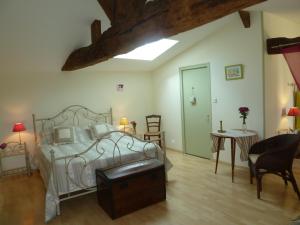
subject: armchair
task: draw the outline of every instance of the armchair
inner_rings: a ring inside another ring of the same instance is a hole
[[[271,173],[277,175],[283,178],[286,185],[287,185],[289,180],[292,184],[294,189],[298,196],[300,201],[300,195],[298,187],[292,170],[293,160],[299,144],[300,142],[300,134],[283,134],[266,139],[255,144],[250,148],[249,153],[248,161],[250,172],[250,183],[252,184],[253,177],[256,177],[257,183],[257,198],[261,199],[260,198],[260,194],[262,190],[262,178],[264,174]]]

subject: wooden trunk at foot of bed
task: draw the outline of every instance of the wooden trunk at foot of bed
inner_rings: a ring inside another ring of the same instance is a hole
[[[164,164],[158,160],[152,159],[130,164],[117,168],[105,171],[101,170],[96,170],[97,189],[97,193],[99,205],[103,208],[112,219],[115,219],[132,212],[158,202],[166,200],[166,188],[165,171]]]

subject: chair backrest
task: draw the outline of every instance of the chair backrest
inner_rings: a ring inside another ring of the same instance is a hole
[[[150,115],[146,116],[146,122],[147,128],[147,132],[158,132],[160,131],[161,121],[161,116],[159,115]]]
[[[263,168],[274,170],[285,169],[291,169],[292,167],[294,157],[299,145],[300,141],[300,134],[283,134],[281,135],[275,136],[268,139],[264,140],[260,143],[259,142],[260,147],[266,149],[265,153],[261,155],[258,159],[256,163],[258,167]]]

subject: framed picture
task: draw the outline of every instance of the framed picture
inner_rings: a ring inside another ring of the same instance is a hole
[[[232,80],[243,79],[243,65],[241,64],[237,64],[239,65],[234,65],[226,66],[225,69],[225,76],[226,80]]]

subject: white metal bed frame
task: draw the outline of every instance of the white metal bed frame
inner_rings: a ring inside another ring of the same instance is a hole
[[[60,216],[60,202],[77,197],[95,192],[97,190],[96,186],[90,187],[85,184],[82,179],[82,175],[86,167],[91,163],[102,157],[106,150],[100,146],[101,141],[106,140],[110,140],[113,144],[114,147],[113,152],[113,166],[107,169],[133,162],[122,162],[122,154],[118,144],[123,137],[131,137],[127,144],[127,149],[139,153],[143,156],[143,160],[151,159],[154,157],[147,154],[149,145],[153,145],[155,148],[155,158],[158,158],[158,152],[160,149],[157,144],[154,144],[153,141],[148,141],[142,140],[128,133],[121,131],[112,131],[98,139],[89,147],[78,154],[75,154],[62,157],[56,157],[53,148],[50,152],[51,158],[51,171],[53,178],[56,193],[58,197],[58,201],[56,205],[56,214]],[[33,113],[33,122],[35,142],[37,148],[39,144],[39,135],[42,133],[52,132],[53,128],[57,126],[67,125],[80,126],[83,119],[90,123],[88,124],[95,123],[94,124],[103,122],[112,124],[112,109],[110,108],[109,112],[103,113],[97,113],[81,105],[71,105],[52,117],[46,118],[37,118]],[[56,161],[64,160],[66,182],[68,191],[64,194],[59,194],[58,177],[57,178]],[[76,182],[69,174],[69,165],[76,159],[82,160],[82,167],[80,175],[80,183]],[[87,162],[84,155],[90,151],[96,151],[98,155],[96,158],[91,161]],[[166,153],[164,132],[162,132],[161,138],[164,164],[166,163]],[[132,149],[136,140],[142,141],[145,143],[140,152]],[[116,132],[123,133],[118,140],[113,140],[110,135],[110,134]],[[71,183],[81,190],[78,191],[70,191],[70,185]]]

